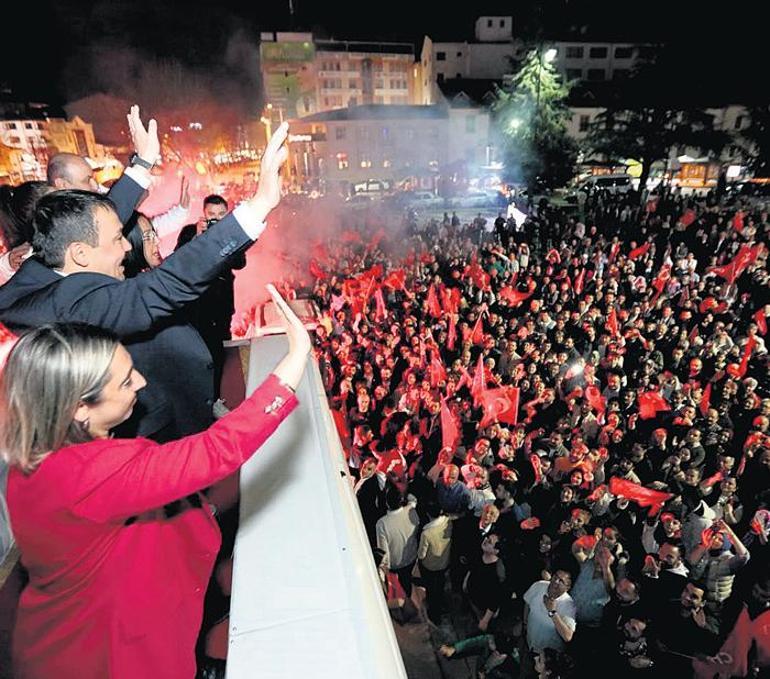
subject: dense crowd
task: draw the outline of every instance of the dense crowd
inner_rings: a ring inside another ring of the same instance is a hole
[[[419,226],[412,221],[402,239],[355,227],[312,248],[313,297],[324,312],[315,350],[351,472],[364,524],[390,597],[409,608],[414,579],[426,588],[428,618],[442,628],[459,602],[475,615],[477,630],[437,650],[447,659],[479,654],[479,676],[568,676],[571,667],[580,673],[661,676],[755,676],[770,669],[770,574],[767,542],[770,525],[770,360],[764,339],[770,292],[767,258],[770,227],[764,205],[726,204],[713,195],[698,200],[668,192],[640,208],[637,196],[590,195],[580,216],[569,216],[544,204],[534,207],[526,221],[476,219],[464,226],[454,215]]]

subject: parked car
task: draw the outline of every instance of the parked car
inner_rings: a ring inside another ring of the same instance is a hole
[[[451,202],[451,207],[468,208],[477,208],[495,206],[495,200],[488,192],[481,190],[470,190],[462,194],[454,197]]]
[[[627,174],[608,174],[606,175],[598,175],[590,176],[578,185],[577,190],[586,193],[598,189],[602,189],[607,191],[612,194],[617,194],[626,193],[633,190],[633,178]]]
[[[429,191],[416,191],[407,195],[406,200],[409,206],[416,209],[432,209],[445,207],[446,202],[444,198]]]

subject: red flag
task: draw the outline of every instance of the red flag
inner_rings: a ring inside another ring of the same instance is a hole
[[[529,455],[530,465],[532,465],[535,478],[535,485],[539,484],[542,479],[542,467],[540,458],[537,454],[533,453]]]
[[[675,496],[673,494],[660,491],[653,490],[627,480],[616,477],[611,477],[609,485],[610,493],[616,496],[620,495],[639,504],[640,507],[649,507],[649,516],[655,516],[661,509],[663,504]]]
[[[600,413],[604,413],[606,409],[606,401],[596,385],[590,385],[585,388],[584,393],[586,400],[593,409]]]
[[[442,401],[440,417],[442,433],[442,447],[451,449],[453,452],[460,437],[460,431],[456,420],[453,414],[447,405],[446,401]]]
[[[619,336],[619,325],[616,312],[614,306],[608,315],[606,323],[606,327],[610,332],[613,337]]]
[[[406,291],[405,284],[405,271],[401,269],[390,271],[388,276],[384,279],[383,284],[394,290],[401,289]]]
[[[683,226],[687,227],[694,222],[696,218],[696,212],[692,209],[687,209],[683,215],[680,220]]]
[[[328,259],[329,255],[328,251],[325,245],[321,242],[317,242],[312,246],[311,253],[313,258],[317,260],[322,262]]]
[[[619,252],[621,246],[620,242],[615,242],[612,246],[610,250],[609,258],[609,263],[613,263]]]
[[[503,422],[516,425],[518,417],[518,389],[514,388],[498,388],[484,391],[480,399],[484,414],[479,425],[480,428],[484,428],[496,422]]]
[[[545,259],[552,264],[557,263],[561,263],[561,258],[558,252],[554,247],[545,255]]]
[[[755,313],[753,317],[758,327],[759,333],[763,336],[767,334],[767,322],[765,313],[764,308],[760,308]]]
[[[474,400],[474,406],[477,407],[481,401],[481,398],[486,388],[485,370],[483,360],[483,354],[480,353],[479,356],[476,369],[470,387],[471,394]]]
[[[756,261],[761,251],[762,246],[761,244],[751,247],[745,244],[741,247],[735,258],[728,263],[722,266],[709,268],[709,270],[733,284],[748,267]]]
[[[431,387],[435,388],[438,387],[441,382],[445,382],[447,378],[446,371],[435,348],[432,352],[432,356],[429,369]]]
[[[383,228],[379,228],[376,233],[372,237],[368,249],[372,250],[376,249],[383,237],[385,236],[385,232]]]
[[[376,303],[375,319],[379,321],[385,320],[387,317],[387,311],[382,290],[379,286],[374,293],[375,304]]]
[[[318,279],[326,279],[327,275],[319,266],[315,259],[311,259],[309,266],[309,270],[311,275]]]
[[[533,295],[536,288],[536,284],[534,281],[530,281],[528,287],[528,292],[523,292],[519,291],[510,286],[507,286],[500,290],[498,294],[499,298],[506,300],[511,307],[515,307],[519,305],[524,301]]]
[[[431,285],[428,292],[427,301],[428,310],[431,315],[435,318],[441,318],[441,307],[439,303],[438,297],[435,290],[435,286]]]
[[[746,344],[742,358],[739,366],[738,373],[740,377],[744,377],[746,373],[749,361],[754,348],[757,343],[755,338],[751,336]]]
[[[455,345],[457,337],[456,324],[456,314],[450,314],[449,319],[449,323],[447,343],[447,347],[450,351],[454,350]]]
[[[351,230],[347,230],[342,232],[340,238],[342,242],[351,243],[358,243],[362,242],[361,236],[358,232]]]
[[[651,242],[648,242],[630,251],[628,258],[634,260],[645,255],[649,250],[651,246]]]
[[[581,268],[579,272],[575,277],[574,284],[574,290],[576,295],[580,295],[582,293],[584,286],[584,281],[586,272],[585,268]]]
[[[650,419],[656,416],[659,411],[670,411],[670,406],[663,396],[659,392],[653,391],[648,391],[639,395],[638,399],[639,415],[641,419]]]
[[[661,269],[659,273],[654,280],[652,285],[655,290],[660,294],[664,290],[667,283],[671,276],[671,264],[666,264],[661,267]]]
[[[471,333],[471,341],[475,344],[483,345],[484,337],[482,321],[482,314],[480,314]]]
[[[742,234],[744,226],[744,213],[741,211],[737,211],[732,221],[732,226],[737,232]]]
[[[462,277],[470,277],[475,286],[483,290],[487,290],[489,287],[491,278],[478,263],[475,258],[470,265],[466,266]]]
[[[345,418],[342,412],[337,409],[331,409],[332,416],[339,436],[344,445],[350,445],[350,432]]]
[[[724,475],[722,471],[717,471],[716,473],[702,481],[700,485],[707,487],[711,487],[717,483],[723,481]]]
[[[704,389],[702,397],[699,404],[699,408],[701,413],[704,417],[706,416],[710,405],[710,400],[712,389],[712,384],[713,383],[709,382]]]

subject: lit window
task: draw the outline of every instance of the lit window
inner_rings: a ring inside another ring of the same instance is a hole
[[[391,162],[389,159],[385,159],[382,163],[383,168],[390,168],[391,166]]]
[[[343,170],[348,169],[349,165],[347,153],[340,152],[336,154],[337,164],[339,170]]]

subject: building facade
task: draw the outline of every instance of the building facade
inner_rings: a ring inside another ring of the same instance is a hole
[[[356,185],[370,181],[381,181],[393,187],[435,190],[445,176],[480,171],[488,163],[490,155],[490,120],[487,110],[474,107],[454,108],[448,106],[386,105],[373,104],[323,112],[292,121],[290,143],[290,172],[295,188],[348,196],[352,194]]]

